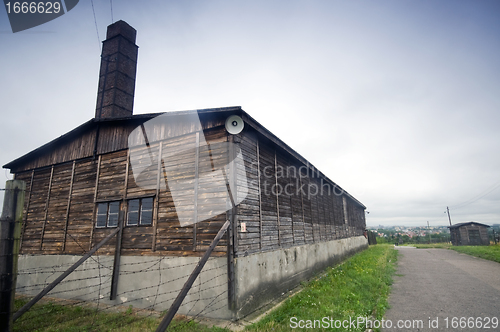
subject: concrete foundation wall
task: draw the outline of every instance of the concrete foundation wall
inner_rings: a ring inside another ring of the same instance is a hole
[[[368,241],[362,236],[299,246],[235,258],[235,285],[236,311],[229,310],[228,299],[227,257],[214,257],[209,260],[188,294],[178,312],[179,314],[224,319],[239,319],[249,314],[297,286],[300,282],[313,276],[320,271],[339,262],[347,256],[368,247]],[[109,300],[113,262],[113,256],[92,256],[53,290],[47,296],[114,305],[121,305],[160,311],[168,310],[170,306],[199,260],[199,257],[121,256],[117,300]],[[33,296],[55,279],[82,256],[73,255],[20,255],[19,260],[19,271],[16,293]]]
[[[320,271],[339,262],[348,256],[356,252],[367,248],[368,242],[364,236],[363,236],[305,245],[250,255],[246,257],[239,257],[235,259],[236,297],[236,319],[242,318],[275,299],[298,285],[302,281],[313,276]]]
[[[117,296],[116,300],[109,300],[113,262],[113,256],[93,256],[72,273],[46,296],[76,300],[83,300],[94,303],[102,303],[112,305],[131,305],[138,308],[145,308],[160,311],[168,310],[173,301],[200,259],[199,257],[165,257],[143,256],[121,256],[121,262]],[[214,257],[209,259],[181,306],[178,313],[193,316],[199,314],[205,317],[224,319],[232,319],[232,312],[228,310],[227,281],[227,257]],[[70,255],[20,255],[19,263],[16,294],[35,295],[56,278],[81,257]]]

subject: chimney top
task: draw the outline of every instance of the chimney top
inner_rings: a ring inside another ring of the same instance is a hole
[[[135,43],[136,39],[136,35],[137,31],[127,23],[124,20],[120,20],[108,26],[107,31],[106,39],[110,39],[118,35],[121,35],[130,41],[130,42]]]
[[[129,117],[133,115],[133,108],[135,85],[138,47],[135,43],[136,37],[136,30],[125,22],[120,20],[108,26],[107,33],[107,39],[103,41],[97,99],[95,117],[96,119]]]

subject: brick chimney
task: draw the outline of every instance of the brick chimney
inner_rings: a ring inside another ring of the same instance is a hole
[[[95,117],[96,119],[117,118],[132,116],[134,97],[138,47],[135,43],[136,39],[136,30],[125,22],[121,20],[108,26],[106,38],[103,42],[97,99]]]

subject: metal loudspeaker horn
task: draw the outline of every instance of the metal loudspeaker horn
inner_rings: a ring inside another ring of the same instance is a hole
[[[233,116],[228,117],[225,123],[225,127],[228,133],[233,134],[233,135],[238,134],[242,131],[244,127],[244,123],[241,117],[240,117],[236,115],[231,115]]]

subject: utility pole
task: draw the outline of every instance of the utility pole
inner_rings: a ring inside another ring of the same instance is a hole
[[[428,227],[429,241],[429,245],[431,243],[431,239],[430,230],[429,221],[427,221]]]
[[[449,220],[450,226],[452,226],[451,217],[450,216],[449,209],[447,206],[447,212]]]

